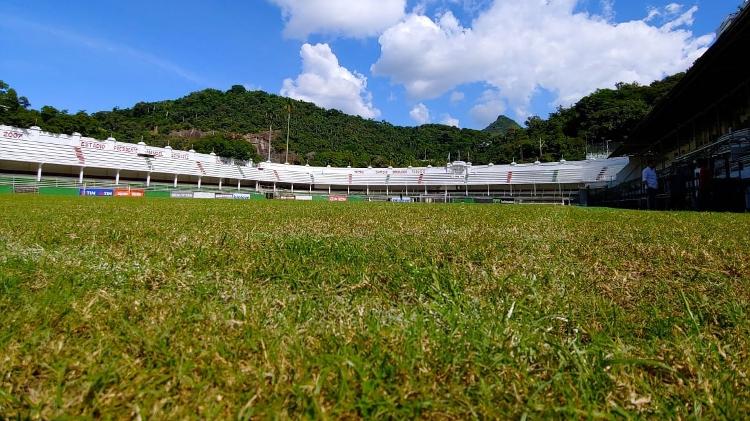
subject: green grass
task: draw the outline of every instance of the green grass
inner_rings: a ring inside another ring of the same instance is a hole
[[[677,418],[740,419],[750,413],[750,214],[647,213],[602,209],[490,205],[429,205],[60,198],[2,196],[0,226],[0,416],[50,419],[67,415],[100,418],[427,418]]]

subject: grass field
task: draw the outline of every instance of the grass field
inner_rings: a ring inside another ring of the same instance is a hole
[[[750,214],[647,213],[601,209],[489,205],[424,205],[51,198],[0,196],[0,415],[51,419],[67,415],[102,418],[458,418],[676,418],[741,419],[750,412]]]

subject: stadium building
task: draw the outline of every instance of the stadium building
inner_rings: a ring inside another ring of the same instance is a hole
[[[747,55],[750,50],[750,9],[746,0],[736,14],[730,15],[717,32],[717,39],[711,47],[693,66],[685,76],[636,128],[625,143],[614,152],[613,156],[630,156],[630,163],[617,179],[616,186],[593,195],[591,202],[602,205],[628,207],[643,207],[645,203],[640,177],[647,160],[651,158],[657,160],[660,183],[658,206],[665,209],[727,210],[741,211],[750,209],[750,62]]]
[[[323,196],[333,200],[360,199],[402,201],[460,201],[577,203],[582,190],[603,187],[612,182],[629,161],[627,157],[584,161],[498,165],[478,165],[457,161],[442,167],[374,168],[352,168],[316,167],[284,164],[243,162],[195,152],[153,147],[141,142],[137,144],[120,142],[113,138],[102,141],[82,136],[76,132],[70,135],[47,133],[36,127],[25,129],[0,125],[0,169],[5,175],[0,181],[0,190],[16,192],[97,195],[143,195],[212,198],[245,198],[263,196],[289,199],[310,200]]]

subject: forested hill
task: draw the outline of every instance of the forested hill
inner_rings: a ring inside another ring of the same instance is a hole
[[[482,131],[501,135],[505,135],[511,130],[518,130],[522,128],[517,122],[510,118],[504,115],[500,115],[495,122],[492,123]]]
[[[89,114],[83,111],[72,113],[49,106],[33,109],[28,100],[0,81],[0,123],[24,127],[37,125],[48,131],[63,133],[79,132],[86,136],[105,138],[111,135],[123,141],[138,141],[142,138],[149,144],[159,146],[169,144],[178,149],[193,148],[200,152],[215,151],[218,155],[247,159],[265,159],[269,124],[273,125],[272,157],[283,162],[286,137],[287,110],[291,107],[290,162],[340,166],[372,166],[443,165],[450,155],[478,163],[539,160],[539,142],[543,147],[541,160],[583,159],[587,143],[623,139],[651,108],[682,76],[677,75],[648,86],[621,83],[614,89],[600,90],[584,98],[572,107],[559,109],[546,120],[536,117],[528,118],[525,128],[509,130],[505,133],[456,128],[440,125],[425,125],[417,127],[398,127],[384,121],[373,121],[259,91],[247,91],[240,85],[225,91],[209,89],[193,93],[179,99],[149,103],[139,103],[129,109],[117,109]]]

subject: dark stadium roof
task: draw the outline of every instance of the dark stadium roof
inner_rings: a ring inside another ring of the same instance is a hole
[[[614,152],[613,156],[638,154],[657,146],[661,141],[710,107],[738,89],[742,89],[750,80],[750,7],[744,7],[703,56],[699,58],[685,76],[667,96],[658,103],[651,112],[634,130],[627,141]]]

